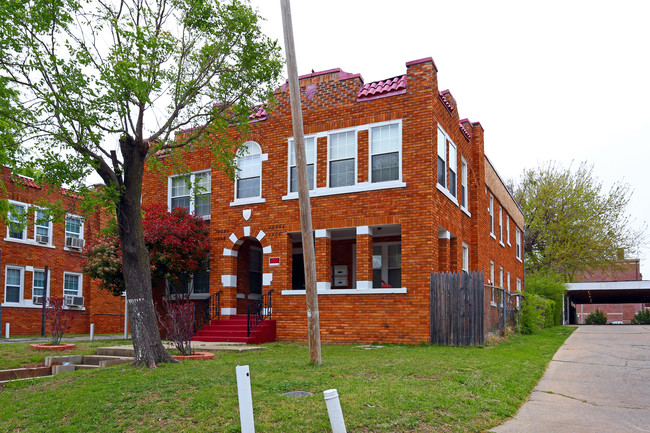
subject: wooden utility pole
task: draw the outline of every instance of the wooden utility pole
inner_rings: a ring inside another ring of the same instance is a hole
[[[293,130],[297,172],[299,204],[301,225],[306,291],[306,301],[310,360],[317,365],[321,365],[321,350],[318,301],[316,282],[316,276],[315,253],[310,203],[304,142],[304,135],[299,83],[297,70],[290,5],[289,0],[281,0],[283,27],[289,84]]]

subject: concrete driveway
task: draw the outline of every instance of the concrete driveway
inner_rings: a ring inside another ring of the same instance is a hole
[[[650,432],[650,326],[616,325],[581,326],[569,337],[553,358],[547,370],[527,401],[514,418],[489,431],[499,433],[520,432],[573,432],[577,433]]]

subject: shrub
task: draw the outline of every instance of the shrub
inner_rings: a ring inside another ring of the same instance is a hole
[[[167,337],[181,353],[183,355],[189,355],[193,353],[191,345],[191,339],[195,334],[194,323],[195,325],[195,303],[184,299],[173,302],[163,297],[162,303],[165,313],[160,313],[156,308],[156,312],[159,321],[167,333]]]
[[[526,334],[532,334],[537,332],[544,327],[545,320],[544,319],[544,310],[545,300],[541,297],[533,293],[524,293],[521,303],[520,328],[521,333]]]
[[[551,300],[553,304],[549,314],[545,316],[546,320],[545,327],[549,327],[562,324],[562,299],[566,291],[566,286],[561,276],[548,272],[538,272],[534,273],[527,273],[525,283],[525,293],[533,293],[544,298]]]
[[[636,313],[631,322],[633,324],[650,324],[650,309],[645,309]]]
[[[70,329],[72,318],[68,313],[68,310],[64,309],[64,305],[63,298],[51,297],[47,301],[47,306],[45,310],[45,320],[48,325],[51,335],[51,345],[57,345],[60,343],[64,333]]]
[[[585,323],[589,325],[603,325],[607,323],[607,317],[604,312],[598,309],[597,309],[593,312],[588,314],[585,320]]]

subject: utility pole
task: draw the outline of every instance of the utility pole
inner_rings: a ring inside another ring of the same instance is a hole
[[[283,27],[289,84],[293,130],[297,172],[299,204],[301,225],[306,291],[306,300],[310,361],[317,365],[321,364],[321,350],[318,301],[316,282],[316,276],[315,253],[307,172],[304,141],[304,133],[299,84],[295,52],[290,5],[290,0],[281,0]]]

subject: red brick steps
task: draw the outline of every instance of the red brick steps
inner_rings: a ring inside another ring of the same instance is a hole
[[[247,336],[247,315],[233,315],[228,319],[214,320],[209,324],[201,328],[192,339],[192,341],[214,342],[236,342],[250,344],[257,344],[276,341],[276,324],[275,320],[267,319],[251,331],[250,337]]]

